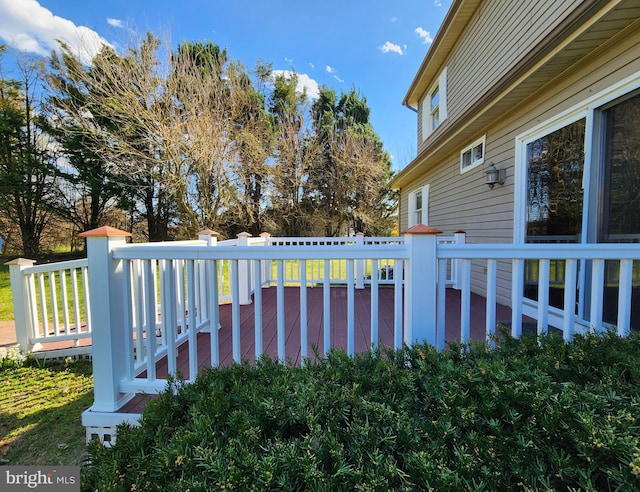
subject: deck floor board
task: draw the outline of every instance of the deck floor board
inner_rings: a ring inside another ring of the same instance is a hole
[[[284,287],[285,349],[286,363],[297,364],[301,362],[300,337],[300,295],[298,287]],[[307,287],[307,353],[310,358],[323,354],[324,308],[323,287]],[[354,314],[355,352],[361,352],[371,348],[371,288],[354,290]],[[263,351],[267,357],[277,358],[277,287],[262,288],[262,329]],[[330,287],[331,345],[335,348],[347,350],[347,287]],[[394,334],[394,288],[380,286],[378,293],[378,303],[379,345],[393,348]],[[251,363],[255,362],[255,338],[254,325],[256,304],[240,305],[240,338],[241,358]],[[221,366],[233,363],[232,304],[220,305],[219,353]],[[460,317],[461,296],[459,291],[447,289],[446,308],[446,340],[460,340]],[[485,340],[485,324],[486,302],[483,297],[471,294],[471,340]],[[199,333],[197,337],[198,370],[211,365],[209,333]],[[178,348],[177,366],[185,380],[189,378],[188,341]],[[151,396],[137,395],[121,409],[121,413],[139,413]],[[511,321],[511,308],[497,304],[496,309],[498,323]],[[164,378],[167,374],[166,356],[156,364],[157,378]]]

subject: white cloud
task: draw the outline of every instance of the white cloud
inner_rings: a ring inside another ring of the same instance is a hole
[[[294,60],[291,58],[289,58],[285,57],[284,59],[289,65],[293,65]]]
[[[309,65],[312,70],[316,69],[315,68],[315,65],[311,62],[309,62]]]
[[[46,56],[53,50],[59,49],[57,39],[65,42],[76,56],[85,63],[89,63],[102,46],[110,44],[89,27],[75,25],[72,21],[55,15],[49,10],[41,6],[37,0],[0,0],[0,37],[9,45],[19,50]]]
[[[342,83],[345,81],[338,76],[339,75],[334,75],[334,79],[339,82]]]
[[[123,23],[122,20],[113,18],[107,18],[107,23],[112,26],[115,27],[121,28],[123,27]]]
[[[335,73],[335,69],[328,65],[327,65],[325,69],[327,73],[331,73],[329,74]]]
[[[287,79],[294,75],[297,77],[297,84],[296,91],[300,94],[306,90],[306,94],[309,99],[317,99],[319,92],[319,86],[317,82],[311,78],[306,74],[297,73],[287,70],[274,70],[273,73],[274,76],[283,76]]]
[[[379,48],[382,53],[385,53],[394,52],[400,55],[403,55],[403,50],[401,46],[387,41],[381,46]]]
[[[399,17],[395,17],[395,16],[393,17],[389,20],[393,23],[397,22],[398,18]]]
[[[424,30],[422,27],[419,27],[414,30],[423,41],[423,43],[432,43],[433,39],[429,31]]]
[[[442,6],[442,2],[439,0],[434,0],[434,4],[436,7],[440,7]]]

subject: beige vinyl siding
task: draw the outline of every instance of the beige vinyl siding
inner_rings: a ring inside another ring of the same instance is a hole
[[[466,111],[477,99],[506,74],[537,44],[551,33],[582,2],[578,0],[533,0],[525,2],[514,2],[510,0],[490,0],[481,4],[446,63],[447,71],[447,100],[448,120],[453,121]],[[423,141],[421,123],[424,104],[420,104],[418,118],[418,154],[429,145],[430,137]]]
[[[515,140],[517,136],[569,109],[631,75],[640,73],[640,29],[631,34],[611,45],[605,46],[531,95],[528,99],[515,104],[512,111],[485,128],[483,132],[458,143],[459,147],[438,164],[428,163],[429,171],[411,183],[410,190],[426,183],[430,183],[429,224],[449,235],[460,229],[467,233],[467,243],[509,243],[513,242]],[[486,133],[485,164],[462,174],[460,170],[459,151],[482,135]],[[498,302],[511,305],[511,262],[500,262],[498,266]],[[490,189],[484,184],[484,170],[490,161],[507,169],[506,183]],[[481,295],[485,293],[485,262],[473,262],[472,267],[472,290]],[[401,215],[402,224],[406,227],[406,216]],[[406,198],[408,189],[403,189],[403,202]]]
[[[493,0],[482,4],[460,44],[455,50],[449,62],[449,105],[450,117],[454,119],[463,112],[490,87],[506,74],[530,51],[553,31],[582,2],[578,0],[542,0],[522,2],[515,2],[508,0]]]

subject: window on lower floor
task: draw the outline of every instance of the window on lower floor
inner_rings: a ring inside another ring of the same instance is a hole
[[[408,228],[418,224],[428,224],[428,218],[429,189],[429,185],[425,185],[409,194],[408,221]]]
[[[559,128],[524,142],[526,188],[525,205],[525,241],[529,243],[592,243],[597,242],[640,243],[640,133],[640,90],[585,112],[587,116],[570,122]],[[617,318],[617,298],[619,279],[619,261],[606,261],[606,267],[603,306],[604,320],[614,325]],[[550,301],[552,306],[563,309],[564,279],[564,260],[557,260],[551,263]],[[582,319],[588,321],[591,283],[588,265],[584,264],[577,287],[579,300],[574,312]],[[538,285],[538,261],[527,262],[524,288],[526,297],[536,300]],[[631,320],[634,329],[640,329],[640,288],[633,287]],[[640,263],[634,266],[633,285],[640,284]],[[586,142],[593,142],[589,152],[585,151]]]

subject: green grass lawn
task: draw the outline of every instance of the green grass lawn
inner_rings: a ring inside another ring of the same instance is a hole
[[[0,461],[8,465],[32,465],[75,466],[81,464],[85,457],[86,449],[84,428],[81,424],[81,413],[92,404],[93,386],[90,363],[82,361],[48,366],[32,360],[22,364],[6,359],[0,359]]]
[[[9,267],[1,263],[0,268],[0,321],[13,320],[13,309],[11,291],[9,272]]]

